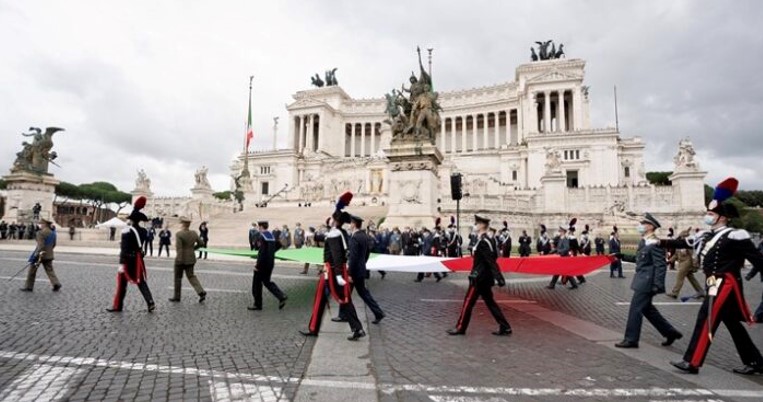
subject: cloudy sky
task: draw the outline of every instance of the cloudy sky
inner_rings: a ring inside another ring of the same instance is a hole
[[[154,192],[160,195],[187,195],[195,168],[208,165],[213,186],[220,190],[228,189],[228,165],[242,146],[247,105],[248,75],[255,75],[253,104],[256,150],[272,147],[272,117],[286,118],[285,106],[297,90],[307,89],[310,75],[335,66],[342,87],[353,97],[378,97],[404,80],[415,65],[415,46],[434,47],[434,74],[439,90],[458,89],[511,81],[516,66],[529,60],[528,49],[535,40],[552,39],[564,43],[568,56],[587,60],[587,82],[591,87],[593,126],[614,126],[612,86],[617,85],[621,130],[625,136],[640,135],[647,141],[647,170],[669,170],[678,139],[691,136],[710,183],[735,174],[746,189],[763,189],[760,154],[763,149],[763,80],[757,79],[763,66],[763,2],[757,1],[536,1],[382,1],[223,1],[177,0],[120,2],[108,1],[0,0],[0,170],[9,167],[22,139],[19,134],[31,125],[64,127],[67,131],[56,136],[61,167],[52,170],[60,179],[76,183],[105,180],[131,191],[138,168],[144,168],[152,179]],[[285,124],[279,129],[285,146]]]

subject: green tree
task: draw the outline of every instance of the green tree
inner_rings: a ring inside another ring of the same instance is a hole
[[[671,180],[670,182],[669,177],[674,172],[647,172],[646,177],[650,184],[663,186],[667,186],[671,185]]]
[[[3,190],[7,188],[7,184],[5,180],[0,179],[0,190]]]
[[[704,188],[705,192],[705,205],[709,204],[713,198],[714,190],[714,188],[706,184],[705,184]]]
[[[61,182],[56,187],[56,196],[66,197],[69,199],[81,200],[94,207],[93,216],[95,220],[101,215],[103,206],[109,204],[117,204],[118,208],[117,213],[131,202],[132,196],[128,193],[118,190],[116,186],[107,182],[98,182],[76,185],[66,182]]]
[[[221,192],[217,192],[213,193],[213,195],[214,197],[223,201],[227,201],[231,199],[231,191],[223,191]]]
[[[763,191],[757,190],[753,191],[749,191],[739,190],[735,195],[736,199],[737,198],[745,204],[750,207],[763,207]]]

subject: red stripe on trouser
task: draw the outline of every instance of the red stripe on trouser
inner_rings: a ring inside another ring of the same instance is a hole
[[[120,297],[122,284],[121,277],[122,273],[117,273],[116,280],[117,278],[117,283],[116,292],[114,296],[113,301],[112,308],[117,310],[120,309],[119,303],[120,301]]]
[[[737,302],[742,313],[743,317],[748,324],[753,324],[753,318],[749,307],[746,301],[743,296],[742,290],[739,286],[739,284],[731,273],[726,273],[726,279],[731,285],[735,294]]]
[[[325,280],[322,273],[317,284],[314,300],[314,303],[311,317],[309,325],[309,332],[317,333],[319,329],[318,324],[321,318],[319,315],[321,312],[321,305],[323,301]]]
[[[689,363],[695,367],[699,367],[702,365],[704,358],[711,343],[709,336],[709,325],[706,318],[691,360]],[[729,294],[733,288],[731,285],[721,285],[721,290],[714,300],[710,317],[713,321],[713,334],[720,323],[720,318],[718,315]]]
[[[468,291],[467,292],[461,312],[457,325],[457,330],[461,331],[462,329],[462,323],[470,300],[473,296],[474,291],[475,293],[475,288],[474,286],[470,286]]]

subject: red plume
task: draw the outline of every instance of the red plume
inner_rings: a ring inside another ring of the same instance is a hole
[[[343,210],[343,209],[349,205],[353,197],[353,195],[351,192],[347,191],[340,196],[336,204],[336,210],[339,211]]]
[[[137,211],[138,211],[144,208],[147,202],[147,200],[145,196],[139,196],[135,201],[133,205],[133,209]]]

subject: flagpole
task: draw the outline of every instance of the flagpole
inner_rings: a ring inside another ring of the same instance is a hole
[[[251,101],[252,95],[253,79],[254,75],[250,75],[249,80],[249,87],[248,110],[248,118],[245,129],[244,146],[244,153],[247,154],[248,152],[248,147],[247,145],[248,139],[247,139],[249,127],[249,122],[251,119]]]

